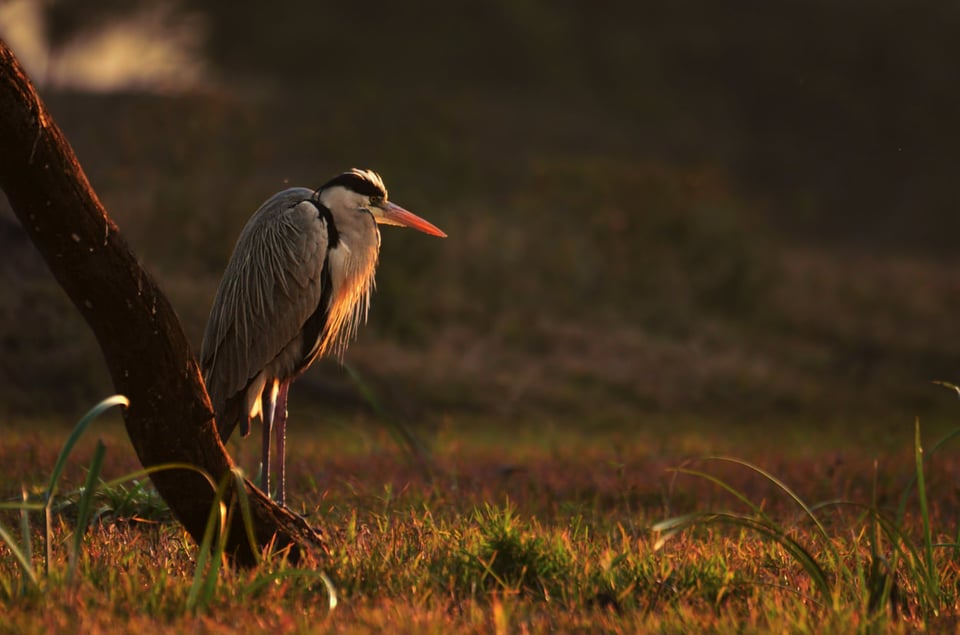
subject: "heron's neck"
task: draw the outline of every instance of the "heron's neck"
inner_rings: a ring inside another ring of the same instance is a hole
[[[370,294],[373,288],[380,243],[379,231],[370,213],[354,212],[350,222],[337,223],[339,239],[337,244],[328,251],[327,260],[333,284],[332,301],[327,330],[327,348],[336,354],[341,354],[361,323],[366,321],[370,300]]]

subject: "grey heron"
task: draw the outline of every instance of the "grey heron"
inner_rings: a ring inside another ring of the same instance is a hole
[[[289,384],[322,355],[341,356],[367,316],[380,246],[379,224],[406,226],[440,238],[447,235],[432,224],[388,200],[386,187],[379,175],[372,171],[353,169],[338,175],[317,189],[290,188],[271,196],[251,217],[241,232],[216,294],[201,346],[201,369],[216,416],[219,434],[225,443],[238,424],[244,437],[249,434],[251,418],[262,418],[262,488],[269,496],[271,473],[271,434],[278,466],[277,503],[285,502],[285,434]]]

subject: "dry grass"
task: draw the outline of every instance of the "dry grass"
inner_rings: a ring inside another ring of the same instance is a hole
[[[913,471],[909,431],[901,436],[903,450],[876,462],[876,447],[849,448],[831,458],[770,449],[784,446],[778,433],[739,443],[740,455],[774,472],[808,502],[841,500],[866,506],[828,507],[818,512],[843,563],[842,569],[796,506],[770,482],[739,466],[694,461],[680,444],[657,445],[652,431],[592,433],[553,430],[550,435],[493,430],[481,435],[450,423],[430,437],[432,477],[410,460],[381,427],[356,419],[324,433],[295,430],[289,467],[295,507],[328,532],[332,546],[330,557],[293,570],[275,556],[252,571],[224,571],[209,602],[189,611],[188,591],[194,578],[196,547],[157,507],[149,490],[127,495],[116,489],[97,497],[96,517],[82,550],[76,582],[65,579],[67,546],[74,531],[69,507],[55,523],[52,574],[35,589],[23,589],[20,572],[4,546],[0,547],[0,607],[7,632],[91,631],[222,632],[492,632],[781,631],[828,627],[833,632],[859,632],[868,627],[900,632],[939,627],[956,610],[958,576],[954,545],[933,551],[941,591],[933,601],[902,560],[893,597],[877,611],[870,609],[871,524],[863,509],[873,506],[891,519]],[[808,571],[772,540],[738,527],[706,526],[680,534],[658,551],[652,525],[677,514],[708,510],[750,513],[747,507],[705,479],[678,474],[670,468],[683,466],[711,473],[755,503],[820,562],[837,590],[835,602],[819,594]],[[21,483],[43,485],[64,436],[54,424],[4,426],[0,460],[6,467],[0,487],[6,497],[18,498]],[[935,541],[953,545],[958,511],[955,466],[936,454],[927,459],[925,486]],[[77,446],[66,474],[66,491],[82,482],[97,436],[107,445],[106,479],[137,468],[118,421],[102,423]],[[921,514],[913,501],[901,526],[904,544],[922,545]],[[338,588],[340,605],[330,612],[325,589],[312,572],[324,570]],[[232,445],[242,465],[254,460],[255,442]],[[887,541],[880,548],[888,560],[899,551]],[[4,526],[17,527],[16,517],[6,516]],[[35,518],[33,543],[41,541]]]

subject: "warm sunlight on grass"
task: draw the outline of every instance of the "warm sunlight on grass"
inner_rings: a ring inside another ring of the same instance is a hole
[[[660,630],[722,630],[746,623],[771,632],[801,629],[813,619],[831,631],[936,629],[960,600],[952,464],[942,459],[955,440],[940,444],[902,434],[903,455],[878,463],[869,451],[850,449],[826,471],[822,462],[772,451],[759,439],[739,445],[745,460],[693,460],[650,453],[642,434],[629,440],[610,432],[586,436],[558,434],[548,443],[523,435],[493,447],[488,436],[448,429],[427,440],[431,470],[421,470],[385,429],[367,421],[329,435],[323,442],[293,443],[290,478],[295,508],[327,533],[331,551],[293,569],[277,554],[250,570],[221,569],[212,543],[198,551],[149,486],[121,475],[133,466],[116,420],[80,424],[75,452],[61,452],[65,478],[58,490],[46,487],[53,523],[45,527],[38,507],[19,503],[21,483],[29,492],[46,482],[63,436],[53,428],[4,427],[0,460],[7,466],[0,487],[9,498],[0,517],[0,602],[8,627],[18,631],[129,629],[140,623],[157,633],[212,628],[222,632],[417,630],[456,632],[594,630],[625,632]],[[32,483],[22,480],[39,466]],[[331,610],[331,588],[338,602]]]

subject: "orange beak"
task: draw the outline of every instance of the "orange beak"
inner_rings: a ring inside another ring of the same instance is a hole
[[[376,221],[380,224],[384,224],[400,226],[411,228],[427,234],[439,237],[447,237],[447,234],[426,220],[399,206],[386,200],[382,205],[373,209]]]

